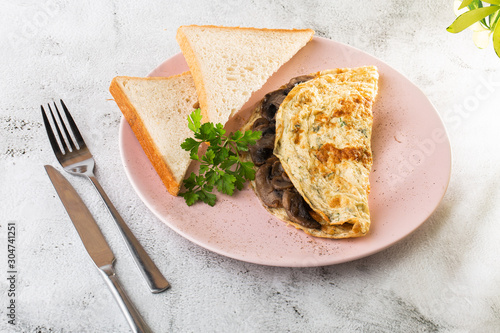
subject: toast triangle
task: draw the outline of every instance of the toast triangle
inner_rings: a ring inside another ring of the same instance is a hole
[[[182,74],[169,77],[150,77],[144,78],[121,76],[113,78],[110,87],[110,91],[123,114],[133,131],[147,156],[169,192],[173,195],[178,195],[184,177],[191,161],[189,153],[181,148],[181,144],[187,137],[191,137],[192,133],[188,127],[187,117],[194,109],[193,105],[197,103],[198,99],[191,74],[186,72]]]
[[[242,108],[245,103],[250,99],[252,93],[260,89],[272,74],[291,58],[312,39],[314,31],[310,29],[298,30],[245,28],[236,27],[203,26],[192,25],[179,27],[176,38],[193,76],[200,103],[201,110],[204,117],[203,121],[208,121],[225,124],[229,118]]]

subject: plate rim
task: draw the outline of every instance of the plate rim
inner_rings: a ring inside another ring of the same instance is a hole
[[[447,171],[447,177],[441,195],[427,215],[422,221],[414,226],[405,233],[381,246],[375,247],[371,250],[356,254],[340,257],[332,256],[331,261],[325,260],[320,263],[315,262],[303,263],[295,262],[295,264],[287,263],[263,261],[249,258],[241,255],[236,255],[210,243],[205,243],[195,238],[190,234],[182,231],[176,225],[171,223],[163,216],[158,212],[140,190],[128,168],[125,153],[126,148],[123,140],[124,130],[130,127],[122,114],[120,120],[118,138],[119,148],[121,161],[127,177],[135,192],[146,206],[157,218],[182,237],[205,249],[223,256],[241,261],[265,266],[276,267],[318,267],[339,264],[353,261],[373,255],[382,251],[400,242],[412,234],[419,228],[432,216],[439,206],[447,192],[451,178],[453,162],[453,153],[449,136],[448,131],[441,116],[434,105],[420,88],[415,84],[404,74],[395,69],[380,59],[368,53],[350,45],[330,39],[314,35],[313,39],[335,44],[348,48],[375,59],[379,62],[390,68],[403,77],[408,84],[409,84],[421,94],[431,106],[434,112],[439,119],[439,123],[444,132],[446,140],[446,151],[449,152],[449,167]],[[180,52],[175,54],[163,61],[147,75],[149,77],[165,64],[177,57],[182,57],[182,53]],[[349,241],[340,239],[331,241]]]

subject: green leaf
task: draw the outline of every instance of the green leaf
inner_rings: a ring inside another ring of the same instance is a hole
[[[475,0],[472,4],[468,6],[470,10],[471,10],[479,8],[483,8],[483,2],[479,0]],[[479,21],[482,27],[486,29],[490,29],[490,27],[487,22],[485,17]],[[485,0],[484,2],[486,2]]]
[[[195,160],[199,160],[198,152],[193,150],[192,152],[191,150],[190,159]]]
[[[252,145],[263,136],[261,131],[256,131],[246,130],[244,134],[240,141],[248,145]]]
[[[235,187],[234,182],[236,181],[236,177],[232,175],[229,173],[223,173],[220,178],[215,184],[219,192],[231,195],[233,194]]]
[[[246,131],[245,133],[237,131],[226,136],[224,126],[220,123],[215,125],[211,122],[201,123],[201,112],[198,108],[188,116],[188,125],[190,130],[194,132],[194,138],[188,138],[180,145],[184,150],[189,151],[191,159],[200,161],[200,167],[197,175],[193,173],[183,181],[186,192],[178,194],[185,199],[186,203],[190,206],[198,201],[202,201],[212,206],[216,204],[216,195],[212,193],[215,186],[218,191],[229,195],[233,195],[235,189],[240,190],[244,188],[244,184],[247,179],[255,179],[255,174],[253,162],[242,162],[237,154],[239,152],[248,150],[248,146],[254,144],[261,136],[261,132]],[[209,143],[205,153],[201,158],[198,155],[198,150],[202,142]]]
[[[199,187],[203,187],[205,183],[205,180],[203,176],[202,175],[198,175],[197,177],[196,175],[196,181],[195,179],[196,185],[198,185]]]
[[[236,144],[237,150],[246,152],[247,150],[248,152],[248,145],[244,144],[240,142],[236,142]]]
[[[188,128],[195,133],[198,132],[201,125],[201,121],[202,117],[201,113],[201,109],[197,108],[199,109],[194,110],[188,117]]]
[[[259,140],[262,136],[262,132],[260,131],[251,131],[249,130],[245,132],[245,137],[250,141],[254,141],[252,142]]]
[[[500,9],[500,6],[490,6],[488,7],[480,8],[473,10],[467,12],[459,16],[446,30],[452,33],[457,33],[462,31],[471,25],[480,20]]]
[[[255,165],[251,162],[242,162],[240,166],[241,167],[240,169],[243,176],[245,178],[248,180],[254,180],[255,178],[255,171],[253,167]]]
[[[483,6],[481,1],[479,0],[474,0],[467,6],[469,9],[470,10],[474,10],[478,8],[482,8]]]
[[[203,190],[207,192],[208,193],[213,191],[214,186],[207,183],[205,183],[203,187]]]
[[[497,23],[498,23],[500,16],[500,10],[499,10],[489,16],[489,20],[488,18],[490,28],[493,32],[494,31]]]
[[[236,141],[240,140],[243,136],[244,135],[241,131],[237,131],[233,133],[232,133],[230,137],[231,140]]]
[[[215,128],[216,132],[220,135],[218,136],[223,136],[226,132],[223,125],[219,123],[217,123]]]
[[[187,189],[191,189],[195,187],[196,185],[196,174],[193,172],[192,171],[190,175],[188,178],[184,179],[183,183],[184,185]]]
[[[214,153],[215,153],[215,158],[213,159],[213,163],[214,165],[218,165],[222,163],[226,160],[227,160],[230,153],[230,150],[224,147],[215,147],[211,146],[210,148],[212,148]],[[224,167],[221,168],[225,169]]]
[[[500,0],[482,0],[482,2],[484,2],[495,5],[500,5]]]
[[[199,129],[199,132],[195,134],[195,137],[201,140],[207,142],[209,142],[218,136],[213,125],[210,121],[201,125]]]
[[[223,169],[228,169],[236,163],[237,163],[237,160],[232,159],[228,158],[224,160],[221,163],[220,167]]]
[[[493,36],[493,43],[494,49],[498,57],[500,57],[500,24],[496,24],[495,31],[494,29]]]
[[[484,7],[483,6],[482,2],[479,0],[474,0],[467,6],[469,9],[470,10],[474,10],[480,8]],[[480,20],[479,19],[479,23],[486,29],[488,29],[485,18],[484,18]]]
[[[205,191],[204,191],[200,193],[200,200],[201,200],[209,205],[213,207],[215,205],[216,201],[216,195]]]
[[[219,180],[220,176],[221,175],[214,170],[209,170],[205,175],[205,180],[208,185],[215,185],[218,180]]]
[[[257,140],[261,138],[262,134],[262,132],[258,131],[250,131],[250,130],[245,132],[241,138],[237,141],[236,140],[237,149],[240,151],[248,151],[248,146],[253,145],[255,144]]]
[[[236,179],[234,183],[236,187],[238,190],[242,190],[244,186],[245,180],[245,178],[238,174],[236,174],[234,175]]]
[[[208,164],[212,164],[215,157],[215,154],[213,150],[207,149],[206,153],[205,154],[202,158],[202,160],[207,162]]]
[[[209,166],[205,164],[201,164],[203,165],[200,165],[199,172],[199,174],[203,174],[207,172],[209,170]]]
[[[191,151],[192,149],[196,149],[196,151],[197,151],[200,144],[200,142],[199,142],[193,138],[186,138],[184,142],[181,143],[181,148],[182,148],[187,151]]]
[[[461,4],[459,8],[458,8],[459,10],[464,8],[472,3],[475,0],[464,0]]]
[[[181,193],[178,195],[184,198],[186,203],[188,206],[192,206],[195,202],[199,200],[199,194],[194,192],[184,192],[186,193]]]

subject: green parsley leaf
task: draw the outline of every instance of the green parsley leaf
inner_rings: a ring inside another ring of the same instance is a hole
[[[256,141],[260,139],[262,135],[262,132],[258,131],[254,131],[246,130],[243,137],[244,142],[250,145],[252,145],[256,143]]]
[[[239,174],[235,174],[235,179],[236,177],[235,184],[236,188],[239,190],[243,189],[246,179]]]
[[[197,193],[189,191],[186,192],[178,194],[183,197],[184,197],[185,201],[188,206],[192,206],[195,202],[199,200],[199,196]]]
[[[198,132],[201,125],[201,121],[202,117],[201,112],[201,108],[200,110],[199,108],[192,112],[190,116],[188,116],[188,128],[195,133]]]
[[[202,191],[204,192],[200,193],[200,199],[204,202],[213,207],[215,205],[216,201],[216,195],[212,193],[206,192],[208,191]]]
[[[190,157],[193,160],[199,160],[199,157],[197,151],[193,150],[192,152],[191,150]]]
[[[193,138],[188,138],[181,144],[181,148],[182,148],[187,151],[191,151],[191,150],[196,148],[199,146],[199,142],[198,142]]]
[[[209,164],[213,164],[213,161],[215,157],[215,151],[214,153],[213,149],[207,149],[206,153],[205,154],[201,159]]]
[[[239,132],[241,131],[236,131],[236,132],[231,134],[230,137],[230,139],[236,141],[240,140],[243,136],[243,133]]]
[[[221,162],[221,168],[224,169],[228,169],[232,166],[237,163],[237,160],[236,160],[232,158],[228,158]]]
[[[188,178],[184,180],[184,185],[187,189],[191,189],[195,187],[196,185],[196,175],[193,171]]]
[[[219,192],[230,195],[233,195],[234,189],[235,187],[234,182],[236,181],[236,177],[228,173],[223,172],[220,177],[215,184],[216,187]]]
[[[210,170],[206,172],[204,176],[204,181],[209,185],[213,186],[217,182],[221,175],[214,170]],[[200,179],[203,179],[201,176]]]
[[[260,131],[237,131],[227,135],[223,125],[219,123],[215,125],[211,122],[201,123],[202,116],[199,108],[188,115],[188,127],[194,134],[194,138],[188,138],[180,145],[183,149],[190,152],[191,159],[200,161],[200,167],[197,176],[194,172],[182,182],[186,190],[178,195],[185,199],[187,205],[190,206],[199,201],[205,202],[211,206],[215,205],[217,199],[215,194],[211,193],[215,187],[219,192],[230,195],[234,194],[235,189],[241,190],[247,180],[255,180],[255,173],[253,162],[242,162],[238,153],[242,151],[248,151],[248,146],[254,144],[262,135]],[[197,153],[202,143],[208,144],[205,154],[200,158]]]
[[[252,162],[242,162],[240,166],[242,172],[241,172],[243,177],[249,180],[254,180],[255,178],[255,173],[256,173],[253,167],[254,166]]]
[[[216,125],[216,129],[215,129],[217,133],[221,136],[225,135],[226,132],[223,127],[225,127],[222,124],[218,123]]]

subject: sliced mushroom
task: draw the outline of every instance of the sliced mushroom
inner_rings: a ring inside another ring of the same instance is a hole
[[[259,167],[256,173],[255,182],[255,186],[257,194],[266,206],[276,208],[284,206],[290,219],[295,222],[308,228],[321,229],[321,224],[314,220],[309,213],[311,209],[294,187],[291,181],[277,157],[273,155],[276,125],[275,122],[275,116],[281,104],[291,90],[298,84],[314,78],[314,76],[309,75],[305,75],[294,78],[282,88],[267,94],[256,112],[260,112],[262,117],[255,120],[252,126],[252,130],[262,132],[262,137],[253,145],[249,147],[249,153],[254,164]]]
[[[269,126],[270,122],[265,118],[261,118],[263,117],[259,118],[258,118],[253,122],[252,127],[252,131],[254,131],[258,128],[262,126]]]
[[[301,225],[307,228],[317,229],[321,229],[321,224],[312,218],[308,211],[311,209],[308,206],[308,205],[299,193],[295,189],[284,191],[282,199],[282,204],[285,209],[288,216],[292,221]]]
[[[295,85],[311,80],[315,77],[312,75],[303,75],[291,79],[287,85],[287,86],[291,86],[292,89]]]
[[[264,118],[258,118],[254,123],[252,127],[253,132],[254,131],[261,131],[263,136],[270,134],[275,134],[275,132],[276,128],[275,123],[271,122]]]
[[[284,171],[280,160],[276,158],[276,160],[272,162],[272,175],[273,177],[280,176]]]
[[[281,175],[274,177],[271,179],[271,183],[274,188],[278,190],[283,190],[293,188],[294,185],[289,180],[285,180]]]
[[[265,163],[267,159],[273,155],[275,136],[274,134],[269,133],[263,136],[254,144],[256,145],[249,146],[249,150],[250,154],[252,160],[255,165],[259,166]]]
[[[273,150],[272,148],[264,147],[255,147],[251,149],[249,149],[253,163],[257,166],[260,166],[265,163],[265,161],[269,156],[273,154]]]
[[[264,118],[271,121],[275,118],[275,115],[281,104],[285,98],[287,94],[284,89],[280,89],[267,94],[264,98],[261,107],[261,113]]]
[[[271,161],[271,159],[265,162],[268,163],[272,162],[271,180],[272,185],[275,189],[282,190],[286,189],[293,188],[293,185],[290,179],[287,177],[280,160],[276,157],[275,160]],[[282,176],[285,175],[285,177]]]
[[[273,154],[272,156],[267,159],[265,163],[268,164],[272,165],[271,166],[277,161],[279,161],[277,156]]]
[[[256,173],[255,182],[255,187],[258,195],[265,205],[275,208],[281,207],[282,203],[282,191],[276,190],[272,185],[270,181],[270,176],[272,165],[267,163],[259,168]]]

